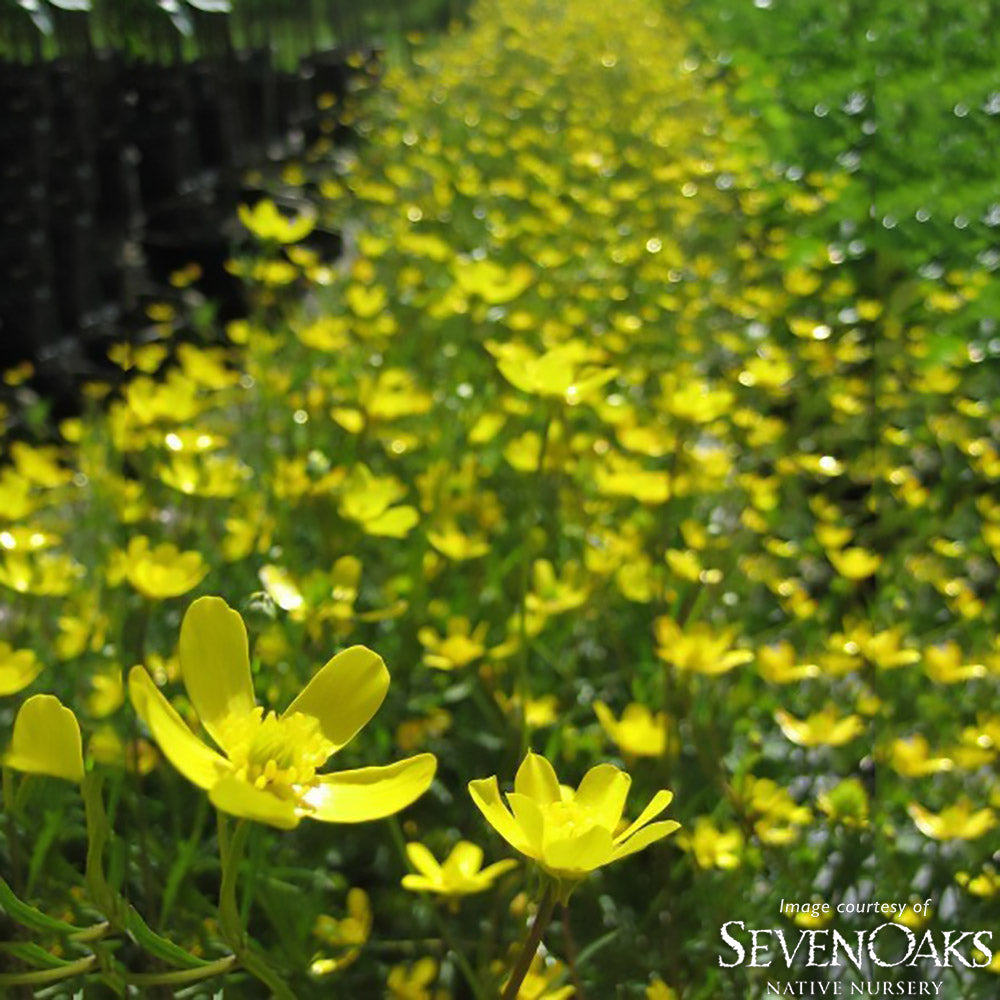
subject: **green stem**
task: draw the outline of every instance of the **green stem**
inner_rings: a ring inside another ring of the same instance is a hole
[[[479,978],[461,947],[450,932],[446,919],[435,905],[433,909],[434,918],[446,947],[455,957],[457,964],[476,1000],[487,1000],[487,995]]]
[[[296,1000],[295,995],[271,967],[266,958],[251,946],[242,922],[236,896],[239,872],[250,827],[246,820],[239,820],[231,836],[228,832],[228,822],[223,813],[218,812],[220,859],[222,874],[219,899],[220,927],[223,937],[244,969],[267,986],[278,1000]]]
[[[541,942],[542,936],[552,917],[556,901],[556,894],[552,885],[547,884],[533,923],[500,1000],[516,1000],[522,984],[529,970]]]
[[[196,968],[164,973],[140,973],[126,975],[127,984],[134,986],[179,985],[196,982],[223,974],[231,969],[237,961],[235,955],[228,955],[209,964]]]
[[[107,882],[103,866],[103,854],[108,839],[109,827],[102,796],[102,777],[96,772],[88,772],[81,783],[81,790],[84,801],[88,844],[87,849],[85,878],[87,887],[94,903],[116,929],[123,927],[119,898]]]
[[[16,822],[14,814],[15,792],[15,778],[14,773],[9,767],[2,767],[2,788],[9,856],[10,860],[10,881],[15,892],[20,892],[22,888],[20,876],[20,853]]]
[[[74,977],[90,971],[95,965],[97,960],[92,954],[75,962],[60,966],[56,968],[23,973],[0,974],[0,986],[37,985],[42,985]]]

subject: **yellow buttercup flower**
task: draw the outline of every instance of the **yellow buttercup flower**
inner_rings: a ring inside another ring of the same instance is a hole
[[[149,539],[143,535],[131,538],[125,552],[117,554],[109,569],[109,578],[116,583],[123,575],[136,591],[149,599],[158,600],[179,596],[191,590],[203,580],[210,568],[199,551],[180,551],[174,543],[163,543],[151,548]]]
[[[408,966],[399,964],[391,969],[387,981],[387,1000],[447,1000],[448,994],[442,990],[435,990],[433,986],[438,970],[437,963],[433,958],[425,957]]]
[[[660,789],[636,820],[619,832],[626,797],[632,778],[611,764],[599,764],[589,770],[575,791],[561,786],[549,760],[529,751],[516,774],[514,791],[507,794],[508,809],[502,801],[496,776],[469,782],[470,795],[486,819],[511,846],[534,861],[548,874],[562,883],[562,893],[567,893],[576,883],[598,868],[626,857],[671,834],[681,825],[674,821],[650,822],[670,804],[674,793]]]
[[[679,670],[712,676],[724,673],[753,660],[753,653],[748,650],[731,648],[736,630],[728,629],[716,631],[706,623],[696,623],[682,627],[671,618],[665,616],[657,619],[654,624],[659,657]]]
[[[317,775],[317,769],[367,724],[382,703],[389,684],[389,674],[379,655],[359,645],[340,652],[316,673],[283,714],[266,713],[255,704],[245,626],[240,615],[218,597],[202,597],[191,604],[182,623],[180,641],[181,674],[190,699],[206,731],[224,753],[217,753],[194,735],[142,667],[134,667],[128,676],[131,701],[169,761],[189,780],[207,791],[214,805],[225,812],[289,830],[305,817],[328,822],[360,822],[392,815],[415,801],[431,785],[437,762],[432,754],[422,754],[382,767],[374,767]]]
[[[561,345],[538,355],[520,344],[499,344],[491,342],[487,346],[497,359],[498,368],[505,379],[517,388],[529,394],[560,399],[571,405],[586,401],[598,389],[617,376],[617,369],[598,366],[588,363],[587,352],[575,343]]]
[[[656,978],[646,987],[645,994],[646,1000],[677,1000],[677,994],[675,990],[668,986],[660,979]]]
[[[0,641],[0,697],[15,694],[30,685],[42,670],[42,664],[31,649],[14,650],[9,643]]]
[[[506,859],[482,869],[483,851],[478,845],[463,840],[458,842],[444,862],[438,863],[430,851],[422,844],[415,842],[407,843],[406,850],[408,859],[418,873],[404,876],[401,883],[404,888],[419,892],[429,892],[448,897],[456,897],[474,894],[489,889],[498,877],[516,866],[517,862],[511,859]]]
[[[485,642],[488,624],[484,622],[473,628],[468,619],[460,616],[449,619],[447,626],[447,634],[442,637],[430,625],[418,629],[418,638],[425,651],[423,661],[428,667],[443,670],[454,670],[471,664],[486,652]]]
[[[39,694],[27,699],[20,708],[15,719],[11,746],[3,758],[3,765],[18,771],[61,778],[74,782],[82,782],[84,775],[81,732],[76,716],[53,695]]]
[[[678,835],[679,845],[692,853],[698,866],[703,869],[717,868],[723,870],[733,870],[741,864],[744,841],[742,833],[737,826],[726,829],[718,828],[709,817],[698,817],[691,833]]]
[[[882,557],[860,547],[850,547],[839,551],[835,550],[829,550],[826,555],[840,576],[851,581],[859,581],[874,575],[882,564]]]
[[[988,806],[977,810],[966,796],[962,798],[936,815],[915,801],[908,805],[907,810],[915,825],[925,836],[937,840],[959,839],[966,840],[977,839],[996,827],[997,821],[996,813]]]
[[[632,702],[624,709],[620,719],[616,719],[607,705],[597,700],[593,706],[602,728],[624,754],[632,756],[660,757],[667,749],[671,734],[671,728],[664,712],[653,713],[644,705]]]
[[[313,935],[321,940],[326,946],[338,949],[340,953],[335,957],[320,957],[311,962],[310,971],[313,975],[322,976],[344,969],[355,961],[370,936],[373,920],[369,897],[365,891],[359,888],[351,888],[347,895],[347,916],[339,919],[323,913],[317,919],[313,929]]]
[[[826,746],[837,747],[851,741],[864,731],[866,725],[859,716],[852,714],[840,718],[834,706],[828,707],[803,719],[798,718],[783,710],[776,710],[775,718],[787,739],[798,745],[806,747]]]
[[[242,204],[237,207],[240,221],[254,236],[264,241],[286,244],[296,243],[308,236],[315,226],[315,215],[311,213],[302,213],[292,219],[283,215],[271,199],[262,199],[252,208]]]

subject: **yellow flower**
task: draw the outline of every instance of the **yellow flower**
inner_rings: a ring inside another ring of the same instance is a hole
[[[0,696],[7,696],[17,693],[31,684],[42,670],[42,664],[31,649],[14,650],[9,643],[0,640]]]
[[[392,506],[406,494],[406,488],[393,477],[377,477],[364,465],[358,464],[343,484],[338,510],[343,518],[359,523],[367,534],[372,535],[397,538],[404,538],[419,520],[419,513],[415,507],[407,505]]]
[[[359,645],[338,653],[319,670],[281,716],[255,706],[245,626],[240,615],[218,597],[202,597],[191,604],[182,623],[180,641],[181,674],[190,699],[206,731],[225,754],[219,754],[193,735],[142,666],[133,668],[129,676],[130,695],[136,711],[149,728],[167,759],[189,780],[207,791],[213,804],[222,811],[285,829],[294,828],[304,816],[328,822],[358,822],[390,816],[409,805],[429,787],[437,765],[433,754],[423,754],[388,765],[326,774],[315,773],[328,757],[346,744],[372,718],[385,697],[390,677],[380,656]]]
[[[743,835],[737,827],[722,829],[718,827],[707,817],[699,817],[695,822],[693,831],[689,834],[680,834],[679,839],[680,846],[692,853],[698,866],[703,869],[715,868],[729,870],[739,867],[744,843]]]
[[[662,712],[654,714],[644,705],[632,702],[624,710],[620,719],[616,720],[607,705],[597,700],[593,706],[602,728],[625,755],[659,757],[666,751],[671,732],[666,715]]]
[[[341,949],[341,953],[336,957],[319,957],[312,962],[310,970],[313,975],[322,976],[344,969],[355,961],[370,935],[373,921],[370,901],[366,892],[359,888],[351,888],[347,895],[347,916],[340,919],[324,914],[318,916],[312,934],[329,947]]]
[[[406,844],[407,858],[419,874],[409,874],[403,877],[401,886],[412,891],[435,893],[449,898],[473,894],[489,889],[498,877],[516,866],[517,862],[511,859],[506,859],[482,869],[483,851],[475,844],[462,840],[457,843],[445,861],[439,864],[428,849],[422,844],[414,842]]]
[[[903,777],[920,777],[952,769],[954,763],[949,757],[933,757],[928,740],[923,735],[917,734],[912,736],[897,739],[890,745],[888,754],[890,766]]]
[[[827,556],[840,576],[851,581],[859,581],[867,578],[875,574],[881,565],[883,558],[860,547],[851,547],[839,551],[833,550],[827,551]]]
[[[761,647],[757,650],[757,667],[760,674],[768,683],[781,684],[795,683],[800,680],[817,676],[820,672],[817,664],[797,662],[797,654],[791,643],[786,640]]]
[[[271,199],[263,199],[252,208],[242,204],[238,206],[238,215],[243,225],[260,240],[285,244],[297,243],[309,235],[315,225],[315,216],[310,213],[302,213],[294,218],[284,216]]]
[[[501,344],[490,342],[486,346],[496,358],[500,373],[515,387],[529,394],[560,399],[571,405],[585,401],[598,389],[617,375],[617,370],[588,364],[588,350],[575,343],[564,344],[538,355],[523,345],[515,343]]]
[[[974,877],[965,872],[956,873],[956,881],[971,894],[984,898],[990,898],[1000,894],[1000,873],[993,866],[986,866],[980,874]]]
[[[135,590],[148,598],[156,600],[179,596],[191,590],[203,580],[210,569],[199,551],[181,551],[172,543],[162,543],[151,549],[149,539],[144,536],[137,536],[130,539],[126,552],[118,553],[109,568],[109,577],[113,583],[125,577]]]
[[[943,644],[930,646],[924,650],[924,671],[930,679],[940,684],[954,684],[981,677],[987,673],[984,664],[964,662],[964,653],[957,642],[950,641]]]
[[[397,965],[391,969],[387,980],[388,1000],[446,1000],[447,992],[440,990],[433,990],[432,986],[437,976],[438,968],[434,959],[426,956],[409,966]]]
[[[861,718],[853,714],[841,718],[833,706],[828,707],[803,719],[798,718],[785,711],[780,709],[775,712],[775,718],[787,739],[798,745],[808,747],[824,746],[837,747],[851,741],[864,731],[865,726]]]
[[[3,765],[18,771],[61,778],[74,782],[82,782],[84,775],[81,733],[77,719],[73,712],[52,695],[40,694],[28,698],[21,706],[15,719],[11,746],[3,758]]]
[[[573,985],[557,985],[567,978],[568,972],[563,963],[537,954],[532,961],[530,968],[518,991],[516,1000],[569,1000],[577,994]]]
[[[428,626],[418,629],[418,638],[425,651],[423,662],[429,667],[444,670],[454,670],[468,665],[481,657],[486,651],[485,640],[488,624],[484,622],[473,628],[467,618],[461,617],[449,618],[446,637],[442,637],[432,628]]]
[[[989,806],[976,811],[968,798],[962,797],[955,803],[936,814],[931,812],[915,801],[910,803],[906,809],[918,829],[928,837],[937,840],[957,839],[968,840],[977,839],[994,828],[997,822],[995,812]]]
[[[496,776],[469,782],[470,795],[486,819],[511,846],[536,862],[546,873],[563,883],[564,894],[593,870],[634,853],[675,831],[680,825],[674,821],[650,822],[670,804],[674,793],[660,789],[636,820],[618,832],[631,777],[611,764],[599,764],[589,770],[575,791],[561,786],[548,759],[529,751],[517,772],[514,792],[507,794],[508,810],[501,798]]]
[[[668,986],[659,978],[655,978],[647,987],[645,991],[645,1000],[677,1000],[677,992]]]
[[[558,576],[551,562],[544,559],[537,559],[532,566],[532,591],[526,596],[526,608],[531,615],[549,616],[576,609],[585,603],[589,595],[589,590],[583,569],[578,562],[572,560],[566,563]]]
[[[728,629],[716,632],[706,623],[696,623],[683,628],[672,619],[665,616],[657,619],[654,624],[659,656],[677,669],[711,676],[725,673],[754,659],[750,650],[731,649],[736,630]]]

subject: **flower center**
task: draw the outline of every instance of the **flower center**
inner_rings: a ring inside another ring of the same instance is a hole
[[[318,722],[314,717],[298,713],[279,717],[272,711],[265,715],[258,706],[251,715],[229,721],[224,734],[228,754],[240,778],[249,782],[259,789],[265,789],[283,798],[293,798],[301,787],[315,784],[316,769],[323,764],[333,751],[333,745],[323,735]]]
[[[573,801],[560,801],[543,807],[545,837],[550,842],[576,837],[586,833],[599,824],[595,820],[591,812]]]

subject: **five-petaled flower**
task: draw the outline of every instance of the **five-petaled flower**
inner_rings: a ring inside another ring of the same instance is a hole
[[[316,773],[329,756],[345,745],[371,719],[385,698],[390,676],[380,656],[360,645],[340,652],[318,671],[281,716],[255,705],[245,625],[239,614],[218,597],[202,597],[191,604],[182,623],[180,641],[181,673],[190,699],[207,733],[224,753],[216,752],[194,735],[142,667],[133,667],[128,682],[134,707],[171,763],[188,779],[205,790],[216,807],[231,814],[285,829],[295,827],[303,817],[330,822],[360,822],[392,815],[412,803],[430,786],[437,765],[434,755],[425,753],[389,765],[330,773]]]
[[[636,852],[677,830],[680,824],[674,821],[650,822],[671,803],[673,792],[660,789],[636,820],[618,832],[631,779],[629,775],[608,762],[590,768],[575,791],[560,784],[549,760],[529,751],[515,776],[515,790],[506,795],[510,810],[503,804],[496,776],[469,782],[470,795],[486,819],[515,849],[537,862],[540,868],[559,882],[563,897],[591,871]]]

